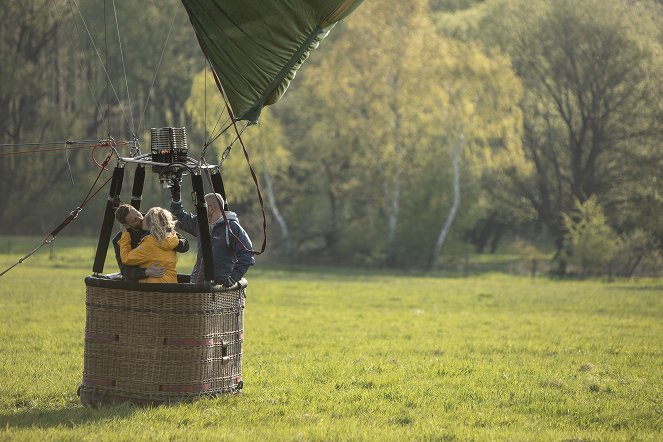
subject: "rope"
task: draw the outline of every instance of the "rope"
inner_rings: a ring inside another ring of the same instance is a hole
[[[91,152],[91,157],[93,161],[97,166],[99,168],[102,170],[104,170],[104,169],[108,171],[108,169],[103,164],[99,164],[94,156],[94,153],[96,149],[96,146]]]
[[[66,146],[57,148],[40,149],[24,151],[10,152],[1,152],[0,156],[19,155],[23,154],[36,153],[46,152],[63,151],[74,149],[96,148],[101,147],[109,147],[108,141],[104,141],[102,142],[98,142],[95,144],[86,144],[78,146],[72,147],[68,147],[72,144],[79,144],[72,142],[65,142]],[[121,141],[116,144],[119,145],[126,145],[131,143],[125,141]],[[51,143],[45,143],[46,145]],[[100,165],[97,163],[98,167]]]
[[[239,138],[244,131],[249,126],[248,122],[240,132],[226,148],[223,153],[219,165],[223,163],[230,152],[230,150],[234,144]],[[229,124],[209,141],[205,146],[201,155],[201,159],[204,156],[209,145],[215,141],[224,133],[229,129],[233,127],[233,124]],[[228,118],[226,122],[229,120]]]
[[[105,89],[106,95],[106,118],[107,134],[111,134],[111,129],[110,124],[111,120],[109,92],[109,81],[112,88],[112,83],[108,74],[106,74],[106,85]],[[103,12],[104,22],[104,37],[105,59],[105,63],[102,62],[102,67],[106,72],[105,66],[108,66],[108,47],[107,14],[106,10],[107,2],[108,1],[104,0],[103,4],[104,4]],[[115,93],[116,97],[119,103],[119,97],[117,97],[117,93]],[[101,62],[98,52],[97,54]],[[113,90],[115,92],[114,87]],[[126,114],[125,119],[126,121]],[[82,19],[82,13],[81,16]],[[94,48],[94,42],[93,45]],[[96,46],[95,49],[96,52]]]
[[[204,127],[204,132],[205,138],[207,135],[207,80],[207,72],[209,60],[205,56],[204,71]],[[206,143],[202,152],[201,157],[204,157],[207,147],[210,143]]]
[[[267,239],[267,229],[266,216],[264,206],[264,201],[262,197],[256,174],[250,162],[249,154],[241,137],[241,133],[248,127],[248,123],[241,132],[239,130],[234,115],[224,92],[222,86],[214,69],[212,71],[217,87],[221,93],[228,112],[231,118],[233,128],[234,127],[237,138],[242,146],[244,154],[254,182],[262,213],[263,227],[263,240],[260,251],[250,250],[255,255],[260,255],[265,251]],[[226,222],[225,216],[225,212],[222,210],[223,215]]]
[[[77,208],[73,210],[65,220],[45,237],[41,243],[27,254],[21,258],[15,263],[0,273],[0,277],[1,277],[36,253],[41,247],[54,241],[58,233],[68,225],[73,219],[77,218],[83,207],[89,203],[108,183],[111,180],[112,176],[107,179],[96,191],[92,192],[105,168],[112,156],[112,152],[109,153],[104,161],[103,166],[89,190]]]
[[[66,141],[43,142],[37,143],[27,143],[5,144],[0,144],[0,148],[32,146],[61,145],[64,144],[70,145],[95,143],[99,140],[88,140],[74,141],[68,140]]]
[[[73,171],[72,173],[71,165],[69,161],[68,151],[67,147],[68,147],[65,143],[64,152],[65,159],[71,179],[72,187],[75,185],[74,180]]]
[[[223,217],[225,224],[226,228],[226,232],[229,232],[241,246],[245,250],[257,255],[261,254],[264,250],[264,246],[262,252],[256,252],[253,250],[248,248],[237,235],[233,232],[231,228],[220,199],[215,192],[216,200]],[[205,168],[205,173],[208,180],[209,185],[213,190],[213,185],[209,171],[209,168]],[[207,165],[207,161],[203,160],[204,164]]]
[[[23,151],[13,152],[6,152],[0,153],[0,156],[18,155],[22,154],[37,153],[46,152],[61,151],[69,149],[81,149],[95,147],[95,145],[84,145],[86,146],[81,146],[70,148],[66,147],[56,148],[43,149]]]
[[[257,255],[261,254],[265,251],[267,238],[267,234],[266,230],[267,228],[266,217],[263,198],[261,194],[256,174],[250,162],[249,154],[241,137],[238,132],[238,137],[243,149],[244,154],[252,176],[256,189],[261,209],[263,222],[263,241],[260,252],[252,252]],[[234,130],[238,131],[237,130],[236,125]]]
[[[0,277],[1,277],[15,267],[22,263],[36,252],[44,245],[49,243],[53,240],[47,241],[48,236],[47,236],[40,245],[35,248],[30,252],[15,263],[6,269],[1,273],[0,272]]]
[[[212,143],[231,126],[229,125],[230,117],[227,117],[222,126],[225,129],[221,129],[219,134],[213,136],[212,135],[210,139],[206,144],[206,146]],[[213,135],[219,125],[219,123],[226,112],[222,111],[217,120],[214,127],[210,133]]]

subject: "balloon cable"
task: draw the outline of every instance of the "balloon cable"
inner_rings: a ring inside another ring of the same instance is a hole
[[[107,156],[100,171],[90,189],[77,208],[73,210],[63,222],[46,236],[40,244],[12,265],[0,273],[0,278],[12,269],[21,264],[35,253],[42,247],[53,242],[58,234],[62,230],[73,220],[78,216],[84,206],[88,204],[111,180],[112,176],[107,179],[100,187],[93,192],[93,190],[106,166],[112,157],[112,150]]]

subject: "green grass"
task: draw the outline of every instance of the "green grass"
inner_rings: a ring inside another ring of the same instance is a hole
[[[556,281],[492,274],[462,278],[316,270],[282,270],[257,266],[251,270],[245,320],[244,389],[241,394],[176,406],[144,409],[122,406],[94,410],[81,407],[75,392],[82,374],[85,314],[83,277],[90,272],[95,240],[59,239],[51,257],[47,248],[0,279],[0,440],[348,440],[663,440],[663,281]],[[16,239],[7,255],[6,238],[0,238],[0,268],[5,269],[40,241],[33,238]],[[180,269],[191,268],[193,252],[183,256]],[[106,271],[114,271],[114,261],[109,254]]]

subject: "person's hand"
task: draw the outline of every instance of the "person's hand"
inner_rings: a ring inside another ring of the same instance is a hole
[[[222,281],[222,286],[229,290],[235,290],[239,288],[239,283],[234,280],[230,275],[229,277]]]
[[[120,224],[120,229],[119,227],[121,233],[127,232],[127,226],[124,224]]]
[[[165,268],[159,265],[158,261],[157,263],[152,264],[148,267],[145,270],[145,272],[146,276],[151,277],[159,278],[163,276],[165,273]]]
[[[172,185],[170,188],[171,193],[173,202],[174,201],[180,201],[181,199],[181,187],[179,182],[176,178],[172,180]]]

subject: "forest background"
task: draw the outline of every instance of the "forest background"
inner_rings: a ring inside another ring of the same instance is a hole
[[[555,274],[661,274],[663,234],[663,1],[645,0],[366,0],[355,13],[335,27],[298,73],[281,102],[264,110],[259,125],[247,128],[243,135],[264,194],[269,228],[268,259],[300,263],[424,269],[438,268],[473,253],[517,252],[527,261],[545,260]],[[18,153],[64,147],[67,140],[130,140],[135,132],[144,151],[149,148],[149,127],[186,126],[192,156],[199,155],[223,105],[180,1],[34,1],[4,2],[0,12],[0,219],[0,235],[45,235],[78,206],[99,172],[89,149]],[[236,144],[222,167],[230,204],[258,247],[262,239],[260,207],[243,154]],[[66,230],[68,235],[98,235],[107,193],[105,189]],[[167,205],[170,194],[148,175],[142,206]],[[231,141],[222,137],[209,147],[207,160],[215,164]],[[123,197],[131,190],[132,167],[127,167]],[[91,152],[99,163],[105,154],[99,148]]]

